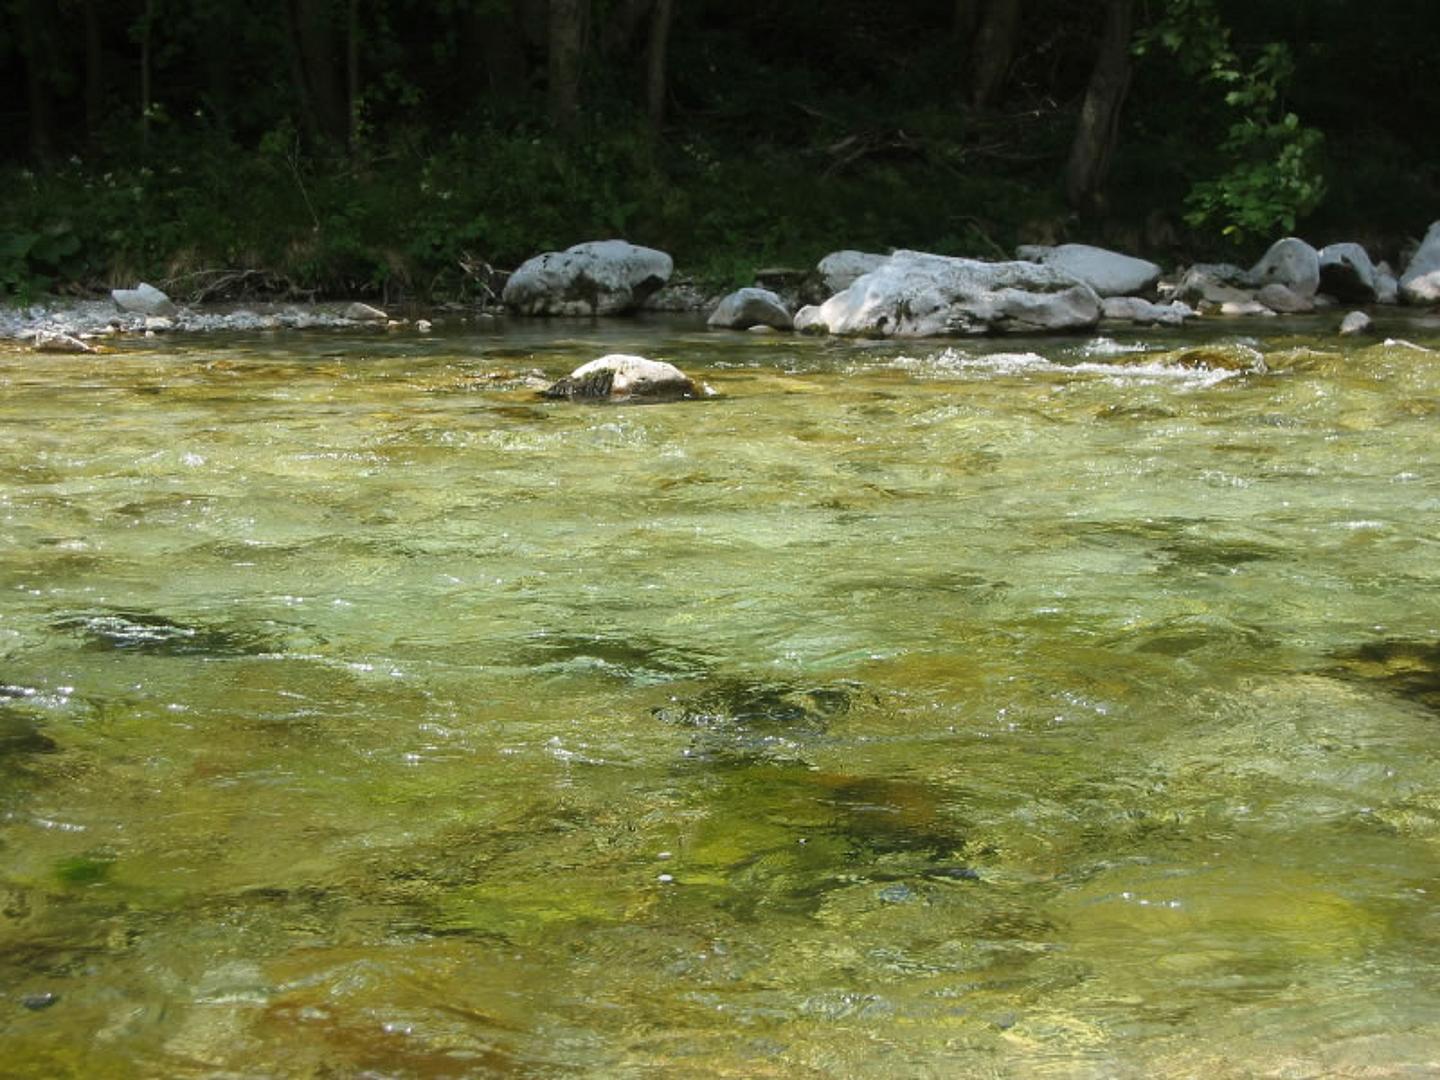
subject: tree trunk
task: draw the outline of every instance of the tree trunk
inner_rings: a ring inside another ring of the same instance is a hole
[[[976,36],[972,53],[971,104],[978,109],[987,109],[994,103],[1006,79],[1018,45],[1023,0],[986,0]]]
[[[618,0],[600,35],[600,45],[604,56],[614,56],[627,52],[645,15],[650,12],[657,0]]]
[[[647,63],[647,107],[651,128],[657,132],[663,128],[668,90],[667,69],[669,36],[673,20],[673,0],[655,0],[649,36]]]
[[[552,123],[563,132],[572,133],[578,128],[580,107],[580,81],[585,23],[589,0],[550,0],[549,11],[548,67],[549,81],[549,112]]]
[[[297,47],[311,115],[307,128],[339,143],[346,141],[349,130],[349,115],[343,86],[342,67],[337,53],[335,28],[329,0],[295,0],[292,9]]]
[[[972,44],[980,13],[981,0],[955,0],[952,24],[952,34],[960,51],[964,53],[968,52]]]
[[[1105,13],[1105,25],[1095,64],[1079,117],[1065,176],[1066,197],[1071,206],[1086,212],[1098,211],[1103,205],[1102,192],[1118,140],[1120,119],[1131,79],[1130,47],[1134,29],[1135,0],[1108,0]]]

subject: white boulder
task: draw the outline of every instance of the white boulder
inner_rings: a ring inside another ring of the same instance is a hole
[[[887,260],[890,256],[847,249],[830,253],[820,260],[817,267],[821,287],[826,298],[846,289],[858,278],[876,269]]]
[[[1299,238],[1288,237],[1276,242],[1252,269],[1251,274],[1258,285],[1277,283],[1287,286],[1298,296],[1313,297],[1318,290],[1320,281],[1320,256],[1314,247]]]
[[[541,391],[543,397],[555,398],[622,401],[635,399],[658,401],[694,397],[696,393],[695,381],[670,363],[627,354],[610,354],[588,362]]]
[[[546,252],[527,261],[509,277],[501,298],[506,306],[519,314],[581,316],[621,314],[633,310],[666,283],[673,272],[673,259],[664,252],[616,240],[581,243],[561,252]]]
[[[1085,244],[1066,244],[1053,247],[1036,245],[1019,247],[1017,258],[1054,267],[1089,286],[1101,297],[1152,295],[1161,276],[1161,267],[1152,262]]]
[[[1440,301],[1440,221],[1436,221],[1431,226],[1400,279],[1400,296],[1405,302],[1415,304],[1427,304]]]
[[[1355,243],[1337,243],[1325,246],[1319,253],[1320,291],[1345,303],[1373,303],[1377,298],[1376,269],[1364,247]]]
[[[820,306],[817,320],[830,334],[881,337],[922,337],[1079,330],[1093,327],[1100,318],[1100,301],[1093,289],[1055,268],[1025,261],[990,263],[912,251],[899,251]]]
[[[123,311],[149,316],[175,316],[178,312],[178,308],[170,298],[161,290],[147,283],[142,282],[133,289],[115,289],[110,293],[115,304]]]
[[[781,330],[790,330],[793,324],[791,316],[779,295],[768,289],[747,286],[723,298],[707,321],[708,327],[745,330],[760,326]]]
[[[796,312],[793,318],[793,329],[799,333],[808,334],[823,334],[827,332],[826,328],[821,318],[819,305],[805,305]]]

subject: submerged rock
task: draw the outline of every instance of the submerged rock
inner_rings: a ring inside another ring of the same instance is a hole
[[[1152,262],[1085,244],[1065,244],[1054,247],[1036,245],[1020,247],[1017,251],[1018,258],[1054,267],[1089,286],[1101,297],[1152,295],[1161,276],[1161,267]]]
[[[677,400],[696,396],[696,385],[691,378],[669,363],[626,354],[610,354],[582,365],[541,392],[542,396],[549,398],[622,401],[633,400],[660,401]]]
[[[546,252],[527,261],[509,277],[501,298],[507,307],[520,314],[577,316],[612,315],[633,311],[668,281],[673,271],[673,261],[667,253],[617,240],[586,242],[560,252]]]
[[[745,330],[760,326],[789,331],[792,327],[792,319],[780,297],[775,292],[763,288],[749,287],[737,290],[724,298],[707,320],[707,325],[714,328]]]
[[[1440,221],[1436,221],[1430,227],[1424,239],[1400,279],[1400,295],[1405,302],[1413,304],[1426,304],[1440,302]]]
[[[816,320],[831,334],[884,337],[952,336],[1018,332],[1023,333],[1088,329],[1098,322],[1102,307],[1094,290],[1057,269],[1026,261],[990,263],[912,251],[899,251],[874,270],[856,279],[849,287],[821,304]]]
[[[162,290],[143,282],[133,289],[112,289],[111,296],[115,304],[123,311],[152,316],[175,316],[178,312],[178,307]]]
[[[1328,673],[1349,680],[1371,684],[1434,712],[1440,712],[1440,642],[1422,639],[1418,640],[1396,638],[1369,642],[1352,649],[1333,654],[1337,665]]]
[[[670,703],[652,710],[653,716],[665,723],[695,730],[695,738],[686,756],[693,761],[726,761],[785,760],[793,757],[807,744],[824,735],[832,721],[848,712],[861,692],[859,685],[846,682],[814,686],[793,683],[716,678],[695,696],[672,698]]]

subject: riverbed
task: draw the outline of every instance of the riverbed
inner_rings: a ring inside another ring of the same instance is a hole
[[[673,1077],[1410,1075],[1440,1070],[1440,591],[1440,329],[1397,320],[1374,339],[1341,341],[1319,319],[1041,340],[862,342],[704,332],[692,318],[651,316],[636,322],[441,323],[432,334],[341,329],[120,339],[105,356],[0,353],[0,1071],[15,1077]],[[636,407],[541,401],[525,382],[616,350],[675,362],[713,391],[699,400]]]

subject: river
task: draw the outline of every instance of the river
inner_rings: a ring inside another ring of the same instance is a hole
[[[13,1077],[807,1077],[1396,1075],[1440,1071],[1440,529],[1440,328],[1416,322],[1391,328],[1408,342],[1342,341],[1317,320],[1050,340],[864,343],[702,332],[691,320],[655,317],[636,323],[441,324],[434,334],[328,331],[135,339],[97,357],[0,350],[0,1069]],[[627,408],[542,401],[517,378],[532,367],[552,377],[611,350],[671,360],[714,390],[705,400]]]

